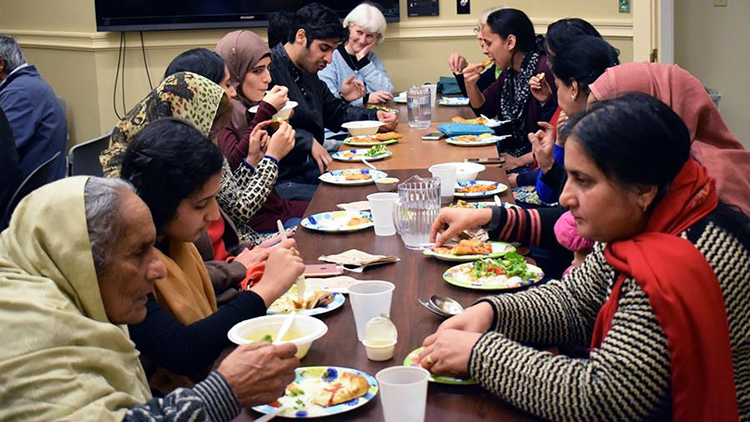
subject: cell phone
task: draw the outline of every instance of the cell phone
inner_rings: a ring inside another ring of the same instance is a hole
[[[432,132],[421,136],[422,141],[423,140],[438,140],[445,136],[444,135],[444,134],[440,132]]]
[[[501,164],[505,163],[505,158],[503,157],[493,157],[489,158],[467,158],[463,160],[466,162],[471,162],[483,164]]]
[[[303,275],[306,277],[321,277],[334,276],[343,274],[343,269],[339,266],[335,264],[315,264],[313,265],[305,265],[305,269]]]

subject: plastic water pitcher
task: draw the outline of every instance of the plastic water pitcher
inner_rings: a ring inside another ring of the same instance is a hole
[[[406,248],[417,250],[430,246],[429,239],[430,229],[440,210],[440,180],[436,178],[424,178],[417,176],[413,176],[404,182],[398,185],[398,192],[399,196],[394,205],[394,221],[396,228],[404,243]]]
[[[413,86],[407,90],[407,105],[408,123],[411,128],[421,129],[425,129],[429,127],[431,123],[431,113],[432,109],[430,88],[426,86],[419,87]]]

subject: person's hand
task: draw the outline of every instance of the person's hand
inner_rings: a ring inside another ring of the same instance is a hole
[[[342,83],[340,90],[341,97],[348,102],[356,100],[364,96],[365,92],[365,88],[363,82],[359,80],[355,80],[355,75],[353,74]]]
[[[298,277],[302,275],[305,267],[303,261],[295,247],[296,244],[294,239],[288,239],[281,242],[279,246],[270,251],[266,264],[265,270],[261,280],[250,289],[262,298],[267,307],[282,295],[288,291],[294,283]]]
[[[438,328],[437,332],[445,330],[457,330],[480,333],[483,333],[489,330],[493,320],[494,314],[492,307],[488,302],[481,302],[466,309],[460,314],[452,317],[443,322]]]
[[[420,354],[419,359],[420,365],[434,374],[455,377],[468,377],[468,364],[471,354],[472,349],[482,335],[482,333],[445,329],[437,332],[427,337],[423,343],[423,349]]]
[[[311,155],[316,162],[318,166],[319,170],[321,174],[325,172],[328,166],[332,161],[332,159],[327,151],[317,140],[313,140],[312,145],[311,151]]]
[[[255,248],[251,249],[246,248],[238,255],[234,258],[234,261],[241,263],[245,268],[249,268],[262,262],[266,260],[270,253],[270,249],[262,247],[256,246]]]
[[[481,63],[476,63],[474,64],[470,64],[464,68],[462,72],[464,79],[466,85],[475,86],[480,77],[482,72],[484,68]]]
[[[373,39],[372,42],[360,50],[360,52],[356,53],[355,56],[359,62],[360,59],[361,60],[370,53],[375,46],[376,44],[377,39]]]
[[[553,152],[554,142],[554,129],[548,122],[538,122],[538,124],[542,129],[534,133],[529,133],[528,138],[532,146],[533,153],[542,171],[546,173],[552,166],[554,162]]]
[[[398,119],[397,115],[389,112],[381,111],[383,110],[377,110],[377,117],[380,122],[384,123],[380,128],[380,130],[385,131],[390,131],[395,130],[398,124]]]
[[[294,148],[296,132],[287,121],[281,121],[279,128],[273,135],[268,142],[266,154],[267,154],[279,160],[283,158]]]
[[[509,186],[512,190],[513,189],[518,187],[517,177],[518,179],[518,174],[516,173],[512,173],[507,175],[508,177]]]
[[[466,58],[458,53],[452,53],[448,60],[449,67],[452,73],[456,74],[460,74],[468,64]]]
[[[567,114],[563,111],[561,111],[559,116],[558,117],[556,129],[557,129],[557,139],[555,139],[555,141],[559,146],[563,146],[564,148],[565,141],[560,136],[561,131],[564,125],[568,122],[569,118]]]
[[[373,104],[383,104],[393,99],[393,95],[387,91],[376,91],[369,94],[368,99],[368,103]]]
[[[467,229],[482,226],[490,222],[492,216],[492,212],[491,208],[481,209],[443,208],[439,213],[431,228],[430,235],[430,242],[435,242],[435,247],[439,247],[452,238]],[[441,233],[438,239],[438,233]]]
[[[279,234],[274,236],[270,237],[258,245],[258,247],[265,248],[269,248],[281,242],[281,238]],[[287,228],[286,233],[287,238],[291,238],[294,234],[293,230],[288,229]]]
[[[280,85],[276,85],[269,91],[265,95],[262,100],[270,104],[275,107],[277,111],[281,110],[288,101],[288,88]]]
[[[269,137],[267,131],[264,129],[272,122],[270,121],[258,123],[253,129],[249,137],[248,152],[246,159],[247,162],[254,167],[258,164],[265,154],[265,150]]]
[[[531,77],[529,83],[531,92],[534,97],[543,105],[547,103],[552,95],[551,89],[547,81],[547,78],[545,77],[541,79],[536,75]]]
[[[529,164],[529,163],[519,157],[516,157],[507,153],[502,153],[499,155],[505,159],[503,166],[507,172],[523,166]]]
[[[217,370],[226,380],[234,392],[243,408],[273,402],[284,394],[286,386],[295,380],[295,370],[299,365],[299,360],[294,356],[297,350],[296,346],[291,343],[276,345],[262,342],[248,345],[239,346],[227,356],[219,365]]]

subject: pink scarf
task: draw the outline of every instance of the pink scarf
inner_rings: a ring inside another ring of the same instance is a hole
[[[699,80],[678,66],[655,63],[627,63],[609,69],[589,87],[598,100],[609,99],[628,92],[641,92],[657,98],[672,108],[684,121],[688,128],[693,141],[691,151],[694,158],[706,167],[710,175],[716,179],[719,198],[725,203],[738,207],[744,213],[750,217],[750,154],[730,131]]]

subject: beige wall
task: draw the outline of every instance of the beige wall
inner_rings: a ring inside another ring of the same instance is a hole
[[[110,130],[117,120],[113,110],[112,98],[119,43],[119,33],[96,33],[93,0],[27,0],[23,2],[0,0],[0,33],[9,33],[19,40],[30,63],[37,65],[41,73],[67,102],[72,143],[84,141]],[[413,84],[437,80],[440,75],[449,75],[446,58],[454,51],[462,52],[469,60],[480,61],[482,56],[472,31],[479,11],[499,3],[488,0],[472,0],[472,15],[456,15],[454,2],[449,0],[441,2],[440,17],[410,18],[406,17],[406,0],[401,1],[402,22],[388,25],[385,42],[375,50],[384,62],[397,90],[402,90]],[[620,49],[623,62],[633,59],[633,23],[631,15],[617,13],[617,0],[569,0],[565,2],[546,0],[531,2],[520,0],[505,0],[505,5],[523,9],[533,20],[539,33],[543,33],[550,22],[563,17],[576,16],[590,20],[616,48]],[[152,81],[156,83],[173,57],[185,50],[195,47],[212,48],[227,30],[144,32],[147,58]],[[127,37],[127,51],[125,63],[126,108],[130,108],[149,91],[138,34],[129,33]],[[118,91],[117,105],[119,112],[123,113],[122,100]],[[258,29],[258,34],[265,37],[265,29]]]
[[[750,67],[750,58],[748,44],[750,40],[750,0],[728,0],[728,7],[713,7],[711,0],[680,0],[675,7],[675,62],[702,80],[704,85],[719,90],[722,95],[720,107],[721,113],[730,128],[739,139],[750,149],[750,116],[746,102],[750,95],[750,88],[747,83],[747,71]]]

